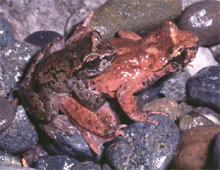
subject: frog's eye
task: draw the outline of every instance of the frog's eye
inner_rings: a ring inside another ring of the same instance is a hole
[[[100,62],[99,61],[99,56],[97,55],[92,55],[90,56],[85,59],[85,66],[91,69],[98,67]]]

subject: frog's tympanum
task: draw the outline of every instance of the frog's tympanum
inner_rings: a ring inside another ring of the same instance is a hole
[[[153,111],[143,112],[138,109],[133,94],[151,85],[158,79],[167,74],[181,69],[194,58],[197,50],[198,37],[189,32],[179,30],[172,22],[166,22],[159,30],[154,32],[143,38],[133,32],[125,30],[119,31],[119,38],[115,38],[110,41],[103,40],[99,33],[91,30],[88,26],[93,13],[90,14],[81,25],[77,27],[72,36],[67,40],[61,39],[57,39],[42,49],[34,59],[19,91],[23,103],[33,116],[41,120],[41,125],[50,136],[54,137],[54,126],[71,134],[71,129],[67,127],[66,121],[59,121],[67,118],[81,131],[92,150],[98,154],[101,154],[101,147],[104,142],[111,140],[124,132],[120,129],[126,125],[119,125],[117,117],[105,98],[116,98],[124,112],[134,121],[141,122],[149,122],[157,124],[157,121],[151,119],[149,115],[158,113]]]

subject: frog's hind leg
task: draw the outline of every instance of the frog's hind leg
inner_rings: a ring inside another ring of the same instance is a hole
[[[127,30],[123,29],[119,31],[118,34],[120,38],[130,39],[136,41],[141,39],[143,38],[134,32]]]

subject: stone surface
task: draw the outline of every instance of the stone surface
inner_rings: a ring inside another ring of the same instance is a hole
[[[9,101],[4,97],[1,97],[0,95],[0,134],[6,129],[10,126],[14,118],[15,114],[15,112]]]
[[[142,35],[145,35],[154,28],[160,25],[165,21],[174,19],[180,14],[181,10],[181,1],[171,0],[167,1],[161,0],[154,1],[156,0],[135,0],[137,1],[130,0],[108,0],[103,6],[96,10],[93,18],[91,22],[91,27],[96,30],[100,32],[106,38],[110,38],[114,37],[117,32],[121,29],[127,29],[138,33]]]
[[[12,124],[2,133],[0,135],[0,148],[10,153],[18,153],[29,149],[38,142],[38,135],[34,127],[31,123],[26,114],[25,113],[24,109],[22,106],[18,106],[15,117]]]
[[[218,61],[219,64],[220,62],[220,44],[210,47],[210,49],[216,61]]]
[[[7,46],[13,39],[14,41],[14,31],[11,24],[6,20],[4,18],[0,18],[0,48]]]
[[[17,156],[10,155],[10,154],[6,152],[0,151],[0,169],[2,165],[3,166],[18,167],[22,167],[21,160],[22,159]]]
[[[165,79],[165,80],[162,84],[162,88],[160,92],[162,94],[167,97],[175,99],[176,101],[180,101],[185,99],[186,95],[186,91],[185,84],[188,79],[190,76],[190,74],[186,72],[179,71],[174,73],[173,73]]]
[[[203,68],[210,66],[215,66],[219,65],[217,61],[214,58],[211,52],[208,48],[200,47],[199,47],[198,51],[194,60],[188,64],[185,68],[185,70],[189,72],[191,75],[195,75],[197,72]]]
[[[97,164],[96,163],[87,161],[88,162],[80,162],[73,158],[70,158],[66,156],[52,156],[48,157],[42,158],[38,161],[36,168],[38,169],[45,170],[64,170],[68,169],[75,170],[88,170],[86,169],[93,170],[101,170],[100,166]]]
[[[164,97],[165,98],[162,98],[156,99],[150,102],[145,104],[142,109],[145,112],[149,112],[153,111],[166,113],[169,117],[170,119],[174,121],[181,115],[181,111],[179,107],[177,102],[173,99]]]
[[[220,131],[220,126],[200,126],[193,128],[182,133],[180,137],[180,141],[178,147],[177,152],[174,158],[175,168],[178,169],[213,169],[212,164],[213,156],[209,153],[213,153],[213,150],[210,149],[214,147],[210,145],[212,145],[216,136]]]
[[[190,78],[188,80],[186,85],[187,85],[188,98],[190,101],[191,102],[197,105],[205,104],[209,106],[218,110],[220,110],[220,73],[220,67],[218,66],[210,66],[212,67],[208,67],[204,68],[201,70],[196,74]]]
[[[220,31],[219,27],[220,23],[220,17],[219,12],[220,2],[218,1],[211,0],[207,1],[203,1],[195,3],[184,10],[181,15],[178,22],[178,25],[180,29],[190,31],[198,35],[200,41],[199,42],[200,45],[212,45],[220,43]]]
[[[15,88],[17,83],[18,83],[28,62],[31,58],[39,49],[39,47],[31,45],[28,43],[23,42],[13,41],[10,45],[0,50],[0,93],[3,94],[8,94],[11,90]]]
[[[220,115],[214,111],[206,107],[197,107],[187,114],[181,116],[180,120],[179,121],[179,127],[180,131],[184,131],[190,129],[194,127],[208,125],[216,125],[220,126]]]
[[[72,1],[68,0],[50,0],[44,1],[40,0],[30,1],[24,1],[10,0],[12,1],[5,0],[1,0],[0,5],[0,12],[3,17],[8,19],[12,24],[14,28],[16,34],[15,35],[18,40],[22,40],[30,34],[37,31],[44,30],[48,30],[55,31],[64,36],[64,32],[69,32],[73,27],[75,25],[82,21],[82,20],[89,12],[89,11],[98,7],[107,0],[92,0],[94,1],[86,0],[76,0]]]
[[[175,152],[179,137],[179,133],[178,129],[174,123],[169,118],[164,116],[155,115],[150,117],[158,121],[159,125],[154,125],[150,123],[134,123],[129,126],[125,129],[125,135],[117,137],[107,148],[105,153],[106,153],[108,159],[110,164],[116,169],[166,169],[166,168],[172,159],[173,155]]]
[[[43,47],[47,44],[55,39],[55,38],[60,37],[61,37],[61,35],[54,31],[39,31],[35,32],[31,34],[27,37],[26,37],[24,41],[25,41],[34,45],[41,46],[39,47]]]

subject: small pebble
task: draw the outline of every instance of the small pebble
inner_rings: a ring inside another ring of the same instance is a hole
[[[36,45],[42,47],[43,47],[50,42],[52,42],[55,38],[60,37],[61,37],[61,35],[54,31],[39,31],[35,32],[30,35],[26,38],[25,38],[24,42],[25,41],[34,45]]]
[[[186,91],[185,84],[188,79],[190,76],[190,74],[186,72],[180,71],[173,73],[164,80],[162,84],[162,88],[160,92],[160,93],[166,97],[171,98],[172,98],[177,101],[181,101],[185,99],[186,95]]]
[[[1,97],[0,95],[0,134],[6,129],[10,126],[14,118],[15,114],[14,108],[13,108],[8,100],[4,97]]]
[[[188,79],[186,86],[187,86],[188,97],[189,101],[193,103],[198,105],[205,104],[215,109],[220,110],[220,73],[220,67],[218,66],[210,66],[212,67],[208,67],[204,68],[201,70],[196,74]]]
[[[210,47],[210,49],[215,59],[219,64],[220,62],[220,44]]]
[[[190,75],[194,75],[200,70],[203,68],[210,66],[217,66],[219,65],[217,61],[214,58],[211,52],[208,48],[200,47],[199,47],[198,51],[194,60],[188,64],[185,68],[190,74]]]
[[[173,99],[171,98],[167,98],[166,97],[162,98],[156,99],[150,102],[145,104],[142,109],[143,112],[152,111],[161,112],[167,114],[171,120],[175,121],[177,118],[178,117],[181,115],[181,111],[179,107],[177,102]]]
[[[213,1],[203,1],[195,3],[185,9],[182,13],[179,19],[178,24],[178,25],[180,29],[189,31],[195,33],[199,38],[199,44],[207,46],[208,45],[212,45],[220,43],[220,31],[219,27],[220,23],[220,16],[219,14],[220,2],[212,0]]]
[[[0,18],[0,50],[1,48],[6,46],[12,42],[13,39],[14,41],[14,31],[12,25],[5,19],[4,18]]]
[[[1,151],[0,152],[0,167],[3,166],[17,167],[21,167],[22,166],[21,162],[21,158],[20,158],[17,156],[11,155],[8,153]]]
[[[77,160],[73,158],[70,158],[66,156],[48,156],[50,157],[40,158],[36,166],[37,169],[46,170],[63,170],[67,169],[76,170],[101,170],[101,166],[93,162],[88,161],[86,162],[80,162]]]
[[[38,135],[34,127],[27,116],[23,107],[22,106],[18,106],[16,112],[15,117],[12,123],[4,132],[0,134],[0,148],[10,153],[17,153],[25,151],[29,149],[38,142]]]
[[[199,127],[192,128],[183,132],[180,137],[180,139],[177,151],[175,156],[174,159],[175,168],[178,169],[213,169],[213,167],[211,167],[213,158],[209,153],[210,152],[209,148],[212,148],[213,141],[218,133],[220,132],[220,126],[197,126]]]
[[[219,133],[216,138],[215,140],[214,153],[214,164],[216,169],[220,169],[220,133]]]
[[[190,112],[190,113],[182,115],[179,122],[179,127],[180,131],[184,131],[189,129],[193,127],[208,125],[219,125],[220,127],[220,115],[214,111],[206,107],[198,107],[194,109]]]
[[[124,136],[120,136],[115,139],[107,148],[105,154],[106,154],[110,164],[116,169],[166,169],[172,159],[176,149],[178,143],[179,137],[179,132],[177,127],[172,120],[167,117],[159,115],[150,116],[150,118],[158,121],[159,125],[154,125],[151,123],[134,123],[130,125],[124,130],[125,134]]]
[[[181,111],[182,115],[188,114],[189,112],[193,110],[193,106],[192,106],[187,103],[183,101],[184,102],[179,103],[179,107]]]

